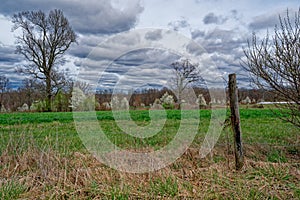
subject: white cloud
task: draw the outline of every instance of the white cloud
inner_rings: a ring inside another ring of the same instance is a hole
[[[76,31],[82,33],[103,34],[107,34],[116,33],[128,30],[135,26],[137,22],[139,14],[143,11],[143,7],[140,6],[140,1],[134,0],[129,3],[116,4],[116,0],[112,2],[108,0],[91,0],[87,1],[77,0],[60,0],[46,1],[34,0],[20,1],[2,0],[1,2],[0,13],[7,15],[11,15],[17,12],[27,10],[39,10],[48,11],[51,9],[56,9],[58,8],[64,11],[65,14]]]

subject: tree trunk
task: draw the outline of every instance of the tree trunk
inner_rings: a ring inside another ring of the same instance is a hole
[[[181,91],[179,88],[178,93],[178,99],[177,97],[178,108],[180,111],[181,107]]]
[[[244,158],[242,142],[241,133],[240,118],[238,100],[238,92],[236,82],[236,74],[230,74],[229,77],[229,95],[230,101],[231,119],[231,123],[234,134],[234,149],[235,155],[236,169],[239,170],[243,167],[244,163]]]
[[[46,76],[46,93],[47,97],[46,102],[46,112],[50,112],[52,111],[51,106],[52,95],[51,86],[51,79],[50,75],[48,76]]]
[[[180,110],[182,106],[181,107],[182,103],[182,99],[183,87],[183,80],[180,76],[178,87],[178,109]]]

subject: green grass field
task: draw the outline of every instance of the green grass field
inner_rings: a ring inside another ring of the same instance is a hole
[[[200,115],[199,128],[192,144],[186,153],[166,168],[153,172],[141,174],[123,173],[112,169],[98,162],[86,149],[76,131],[72,113],[12,113],[0,115],[0,199],[44,199],[151,199],[155,198],[180,199],[294,199],[300,198],[300,162],[299,129],[290,124],[279,120],[280,113],[264,109],[240,109],[243,138],[246,160],[243,170],[238,172],[234,171],[234,162],[232,136],[230,129],[224,129],[212,153],[204,159],[199,158],[199,150],[209,126],[211,110],[190,111]],[[176,134],[180,125],[181,113],[177,110],[168,110],[166,121],[161,131],[152,137],[142,139],[128,135],[118,127],[111,112],[105,111],[96,113],[99,125],[109,139],[116,145],[124,149],[136,151],[149,151],[162,148],[172,140]],[[131,117],[135,123],[142,127],[151,123],[148,111],[130,111]],[[159,114],[158,110],[158,118],[164,116]]]

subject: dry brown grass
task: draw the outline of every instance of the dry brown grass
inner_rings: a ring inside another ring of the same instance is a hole
[[[8,145],[6,151],[2,152],[0,159],[0,187],[6,184],[11,180],[24,186],[27,189],[18,197],[22,199],[154,199],[265,199],[269,198],[284,199],[295,199],[299,198],[300,177],[299,164],[294,160],[288,163],[274,163],[251,160],[248,156],[243,170],[238,172],[234,170],[232,155],[226,155],[226,149],[219,147],[215,148],[211,156],[204,159],[200,159],[198,153],[198,149],[190,149],[179,159],[173,164],[161,170],[152,173],[138,174],[121,173],[106,166],[98,162],[94,157],[87,153],[77,152],[64,155],[53,150],[49,149],[43,150],[33,145],[29,146],[25,151],[12,151],[12,146]],[[247,154],[251,155],[255,151],[249,148]]]

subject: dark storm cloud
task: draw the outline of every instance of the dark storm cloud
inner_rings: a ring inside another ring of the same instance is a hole
[[[102,82],[105,86],[110,85],[119,81],[119,77],[123,77],[122,80],[124,85],[132,86],[135,85],[141,85],[145,83],[150,83],[156,80],[166,80],[166,74],[170,74],[170,64],[179,58],[177,55],[161,50],[153,49],[140,49],[138,50],[129,52],[117,59],[110,65],[106,68],[105,72],[105,76],[102,77],[100,82]],[[114,79],[110,78],[113,77]],[[108,78],[105,77],[108,76]]]
[[[69,54],[78,58],[86,58],[88,56],[92,49],[92,47],[85,45],[81,45],[80,47],[76,46],[77,47],[70,48],[70,50],[68,52]]]
[[[119,8],[111,3],[111,1],[105,0],[94,0],[86,1],[78,0],[68,1],[58,0],[48,1],[32,0],[22,1],[2,0],[1,2],[0,13],[6,15],[11,15],[17,12],[27,10],[39,10],[48,11],[52,9],[59,9],[63,10],[65,14],[69,19],[71,24],[77,32],[83,33],[102,34],[107,34],[116,33],[128,30],[135,26],[137,19],[138,15],[143,11],[143,7],[141,7],[140,2],[135,0],[131,1],[124,6]]]
[[[279,27],[280,23],[279,17],[283,18],[287,18],[287,13],[289,16],[289,18],[292,23],[294,22],[295,18],[295,13],[299,12],[298,11],[298,8],[282,8],[282,9],[275,11],[271,13],[267,13],[262,15],[256,16],[253,19],[248,25],[248,28],[253,31],[257,31],[270,28],[273,29],[277,24]]]
[[[227,17],[219,16],[218,16],[211,12],[212,13],[207,14],[203,19],[204,24],[218,24],[220,25],[225,23],[228,19]]]
[[[117,58],[104,69],[100,69],[105,71],[98,83],[98,87],[103,88],[111,87],[115,85],[121,80],[123,89],[127,89],[131,87],[135,88],[139,86],[147,84],[162,83],[163,80],[166,80],[167,75],[170,75],[170,71],[171,69],[170,64],[180,58],[179,56],[164,50],[158,49],[144,48],[146,49],[139,49],[128,52]],[[96,69],[100,67],[95,66],[95,70]],[[91,71],[93,68],[91,65]],[[119,89],[122,86],[118,86]]]
[[[145,39],[150,40],[158,40],[162,38],[162,31],[160,30],[153,30],[155,31],[150,31],[145,35]]]
[[[190,26],[190,25],[187,19],[183,17],[181,17],[181,19],[174,21],[171,22],[167,25],[170,27],[174,30],[177,31],[182,28],[185,28]]]
[[[157,64],[161,65],[170,66],[171,63],[179,59],[180,58],[179,56],[168,51],[167,50],[157,49],[145,48],[147,49],[141,49],[129,52],[116,60],[114,62],[121,65],[131,66],[150,65],[157,65]]]
[[[2,0],[0,8],[0,15],[4,15],[5,17],[9,17],[18,12],[25,11],[34,11],[41,10],[45,12],[54,9],[61,9],[69,20],[71,25],[78,34],[78,44],[73,44],[67,53],[73,57],[74,66],[77,66],[81,59],[88,57],[91,51],[110,34],[129,30],[134,27],[138,19],[138,15],[143,11],[139,0],[130,0],[130,3],[125,1],[121,1],[116,4],[114,0],[109,1],[107,0],[91,0],[87,1],[75,0],[70,1],[58,0],[47,1],[33,0],[20,1]],[[22,66],[23,62],[25,61],[23,57],[14,53],[16,47],[12,46],[8,47],[0,44],[0,61],[1,65],[0,69],[0,73],[5,75],[12,80],[20,80],[25,77],[15,72],[15,68]]]
[[[261,15],[254,18],[252,22],[250,22],[249,27],[250,30],[255,30],[253,31],[264,29],[270,28],[274,28],[276,24],[279,24],[279,20],[278,13],[273,13],[271,14],[265,15]]]
[[[242,35],[234,30],[229,30],[219,29],[217,28],[213,30],[206,33],[204,37],[199,40],[206,50],[210,53],[216,52],[227,53],[232,52],[232,50],[236,49],[240,49],[246,42],[247,38]]]
[[[205,35],[205,31],[199,30],[193,30],[191,33],[192,39],[195,39],[200,37],[204,37]]]
[[[202,46],[201,46],[195,42],[193,42],[193,41],[189,43],[186,48],[187,48],[187,51],[195,56],[198,56],[204,53],[205,51]]]
[[[15,48],[12,46],[8,46],[2,45],[0,42],[0,75],[5,76],[9,79],[9,86],[12,88],[16,88],[20,85],[21,81],[20,77],[18,73],[16,73],[16,67],[22,65],[22,60],[20,56],[16,54],[15,53]]]
[[[104,36],[98,37],[100,36],[94,35],[79,35],[79,37],[77,39],[78,44],[73,44],[69,50],[68,51],[69,54],[75,57],[80,58],[86,58],[91,52],[91,51],[104,41],[106,37]]]
[[[208,31],[204,32],[200,30],[195,30],[192,32],[192,36],[195,42],[199,45],[204,48],[210,58],[224,75],[225,79],[229,73],[245,74],[245,72],[241,66],[241,58],[244,56],[242,47],[246,45],[247,38],[245,34],[241,34],[239,31],[232,29],[233,30],[228,30],[218,28]],[[195,45],[189,45],[189,50],[192,51],[197,49]],[[199,55],[203,54],[201,51]]]
[[[12,46],[5,46],[0,44],[0,60],[1,64],[6,64],[15,63],[20,61],[20,57],[19,56],[15,54],[15,48]]]

